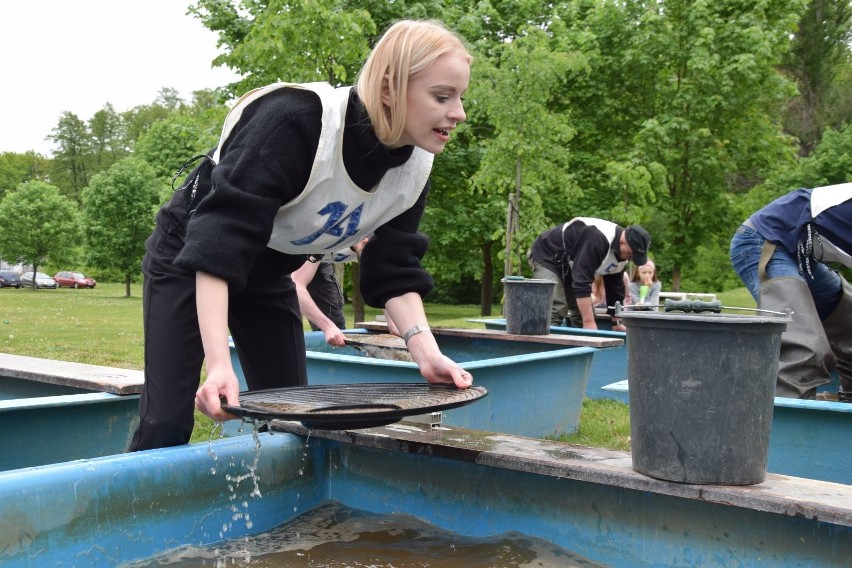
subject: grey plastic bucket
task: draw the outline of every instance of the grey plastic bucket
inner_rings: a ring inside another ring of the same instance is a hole
[[[720,314],[697,314],[624,311],[621,316],[627,328],[628,383],[632,462],[636,471],[655,478],[693,484],[747,485],[759,483],[765,479],[782,333],[791,319],[784,317],[757,317]]]
[[[520,277],[507,277],[502,280],[504,288],[504,314],[506,321],[506,332],[510,334],[545,335],[549,333],[553,291],[556,283],[548,279],[528,279]]]

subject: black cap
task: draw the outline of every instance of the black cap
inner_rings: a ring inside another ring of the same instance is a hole
[[[625,229],[627,243],[630,247],[632,251],[632,260],[638,266],[644,265],[647,261],[647,253],[651,243],[651,239],[649,234],[645,229],[638,225],[631,225]]]

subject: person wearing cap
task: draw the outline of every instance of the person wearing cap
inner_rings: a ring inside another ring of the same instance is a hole
[[[602,276],[609,306],[607,312],[613,321],[613,330],[622,331],[627,329],[617,320],[613,307],[617,301],[623,303],[625,297],[624,272],[629,260],[639,265],[645,265],[651,240],[647,231],[639,225],[632,225],[624,228],[610,221],[587,217],[576,217],[565,223],[542,232],[535,240],[528,254],[534,278],[549,279],[562,284],[555,287],[550,321],[554,325],[561,325],[563,318],[568,318],[570,326],[588,329],[597,329],[592,298],[592,286],[596,276]]]
[[[733,267],[757,303],[759,309],[781,312],[792,309],[792,319],[781,336],[781,347],[775,395],[779,397],[809,399],[815,398],[817,388],[829,383],[831,370],[836,370],[839,380],[837,399],[842,402],[852,402],[852,288],[847,280],[827,263],[832,261],[852,268],[852,182],[812,189],[796,189],[776,199],[751,215],[737,230],[731,241],[730,256]]]

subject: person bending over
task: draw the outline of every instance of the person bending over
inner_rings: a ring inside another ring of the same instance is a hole
[[[424,378],[431,383],[447,383],[467,389],[473,377],[441,352],[426,321],[422,298],[434,285],[421,263],[428,241],[418,228],[425,206],[433,157],[442,152],[456,126],[466,119],[462,98],[468,87],[472,57],[461,39],[439,22],[406,20],[395,23],[381,37],[358,74],[354,87],[335,88],[325,83],[277,83],[251,91],[240,98],[227,116],[219,143],[158,212],[155,230],[147,241],[143,264],[143,320],[145,336],[145,379],[139,403],[140,420],[129,447],[131,451],[185,444],[192,436],[195,408],[217,421],[236,418],[222,409],[222,398],[230,405],[239,405],[238,381],[231,363],[228,336],[232,335],[249,390],[306,385],[306,358],[303,327],[292,273],[310,256],[320,257],[344,250],[372,234],[361,255],[362,291],[366,303],[390,312]],[[206,363],[207,380],[199,387],[201,364]]]

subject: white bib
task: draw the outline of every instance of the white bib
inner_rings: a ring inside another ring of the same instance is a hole
[[[826,186],[813,189],[811,195],[811,217],[815,219],[820,214],[830,208],[852,199],[852,182],[830,186]],[[852,257],[839,247],[827,239],[824,235],[819,235],[818,243],[814,243],[813,251],[815,259],[825,262],[838,262],[847,267],[852,267]]]
[[[434,156],[416,146],[411,156],[403,165],[390,169],[371,192],[363,191],[350,178],[344,166],[342,152],[345,115],[351,87],[332,88],[328,83],[278,83],[249,92],[240,98],[226,119],[218,148],[212,158],[218,164],[220,148],[247,105],[267,93],[286,87],[311,90],[319,95],[323,106],[322,128],[316,155],[306,187],[299,196],[280,207],[275,217],[272,233],[267,247],[289,254],[329,255],[324,260],[344,261],[351,252],[348,248],[372,233],[379,227],[412,207],[418,199],[429,177]]]
[[[595,218],[581,217],[575,217],[563,225],[563,233],[571,223],[579,220],[588,226],[595,226],[601,231],[607,240],[607,242],[611,244],[615,237],[618,226],[612,222]],[[597,268],[594,274],[602,276],[622,272],[629,261],[623,261],[618,259],[614,251],[609,246],[607,254]],[[573,270],[573,259],[568,263]]]

